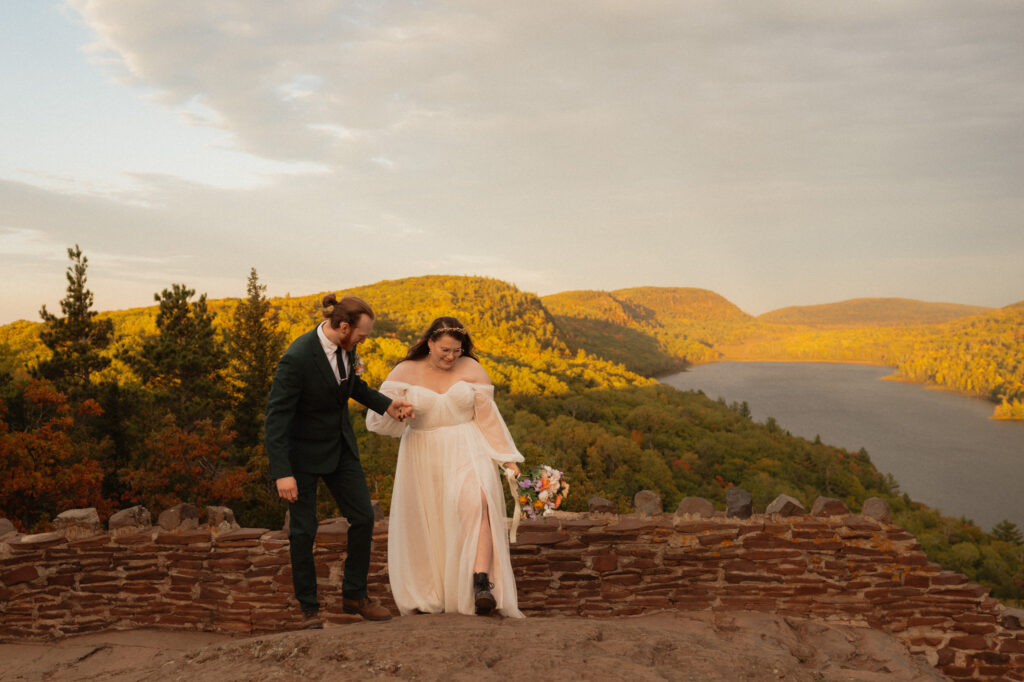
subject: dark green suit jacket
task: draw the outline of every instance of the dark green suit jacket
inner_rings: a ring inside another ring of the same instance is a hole
[[[348,410],[349,397],[380,414],[385,413],[392,400],[367,385],[355,372],[354,352],[348,353],[350,371],[348,379],[338,385],[315,328],[296,339],[288,348],[277,366],[267,405],[265,425],[265,446],[270,464],[270,475],[274,479],[291,476],[297,471],[320,474],[334,472],[342,456],[358,456],[358,449]],[[339,358],[339,371],[345,370]]]

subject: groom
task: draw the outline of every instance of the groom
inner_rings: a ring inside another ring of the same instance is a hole
[[[318,478],[323,480],[350,525],[342,586],[342,606],[345,613],[358,614],[369,620],[388,620],[391,616],[387,609],[367,599],[367,585],[374,514],[348,411],[350,397],[382,415],[386,412],[399,421],[412,415],[412,405],[404,401],[395,401],[368,387],[355,371],[355,348],[372,332],[374,313],[364,300],[349,295],[338,301],[332,293],[323,298],[323,323],[296,339],[288,348],[277,366],[267,405],[265,425],[265,447],[279,496],[290,503],[290,554],[295,595],[303,613],[302,628],[321,628],[313,547],[318,526],[316,496]]]

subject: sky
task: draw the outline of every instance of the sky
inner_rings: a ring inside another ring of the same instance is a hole
[[[717,1],[625,0],[303,1],[5,0],[0,12],[0,324],[60,309],[68,248],[78,243],[89,260],[88,280],[98,311],[152,305],[154,294],[179,282],[215,298],[243,295],[251,267],[274,296],[312,294],[430,273],[500,278],[534,294],[652,285],[713,289],[749,313],[863,297],[899,297],[1000,307],[1024,300],[1024,4],[1016,0]]]

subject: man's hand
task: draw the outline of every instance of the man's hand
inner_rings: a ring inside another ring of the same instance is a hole
[[[289,476],[277,479],[276,484],[279,496],[283,499],[289,502],[296,502],[298,497],[297,482],[294,477]]]
[[[387,413],[393,418],[399,421],[403,421],[407,418],[413,418],[414,414],[413,405],[406,401],[398,400],[394,400],[387,409]]]

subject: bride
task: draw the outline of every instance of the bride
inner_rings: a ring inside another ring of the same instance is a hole
[[[520,617],[505,525],[503,492],[496,465],[501,462],[518,476],[517,462],[523,461],[493,400],[494,388],[474,354],[469,332],[453,316],[436,318],[380,387],[383,394],[412,403],[414,416],[405,423],[368,410],[367,427],[376,433],[401,437],[390,512],[388,558],[391,589],[401,614],[449,612],[487,614],[495,609],[506,617]]]

